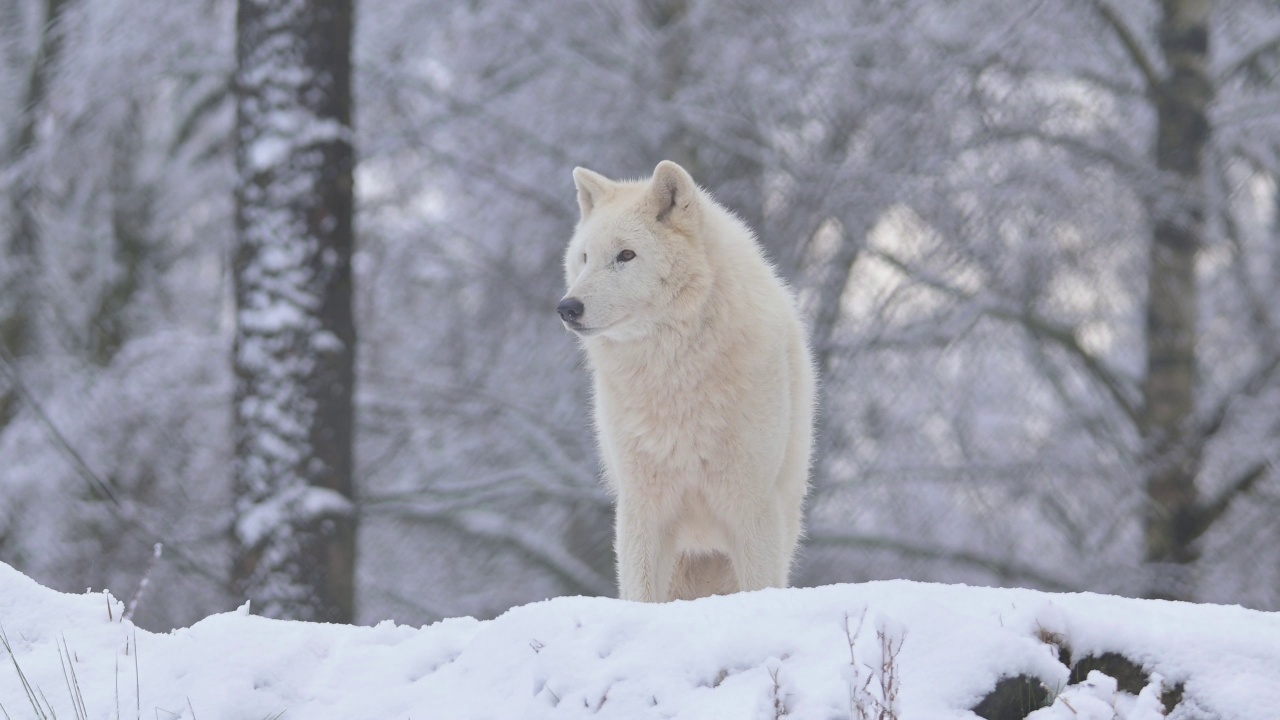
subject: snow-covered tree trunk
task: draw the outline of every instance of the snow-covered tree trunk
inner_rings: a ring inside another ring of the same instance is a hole
[[[236,90],[237,242],[234,263],[237,314],[235,342],[234,588],[255,603],[252,609],[268,616],[348,623],[352,619],[355,521],[353,512],[352,445],[355,330],[352,313],[352,165],[350,55],[353,14],[351,0],[240,0],[238,5]]]
[[[1214,89],[1207,70],[1210,0],[1163,0],[1159,43],[1169,74],[1154,87],[1157,116],[1156,162],[1164,183],[1154,202],[1146,321],[1147,365],[1143,390],[1142,438],[1146,472],[1145,557],[1151,571],[1146,594],[1158,598],[1191,599],[1194,587],[1189,576],[1197,556],[1196,541],[1202,531],[1200,505],[1195,482],[1200,469],[1201,445],[1195,415],[1198,293],[1195,267],[1197,254],[1203,243],[1206,203],[1202,161],[1210,130],[1207,111]]]

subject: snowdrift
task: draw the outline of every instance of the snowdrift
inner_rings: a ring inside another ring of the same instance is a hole
[[[354,718],[860,718],[956,718],[1029,716],[1037,720],[1183,717],[1273,720],[1280,715],[1280,615],[1230,607],[893,581],[806,589],[773,590],[662,605],[643,605],[602,598],[560,598],[513,609],[495,620],[453,619],[418,629],[385,622],[373,628],[268,620],[242,611],[217,615],[168,634],[151,634],[121,620],[123,605],[104,593],[63,594],[42,587],[11,568],[0,564],[0,625],[12,653],[0,650],[0,702],[10,717],[110,718],[350,720]]]

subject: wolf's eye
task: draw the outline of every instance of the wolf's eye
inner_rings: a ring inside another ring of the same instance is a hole
[[[629,249],[624,249],[617,255],[617,260],[621,262],[628,262],[634,259],[636,256],[635,252]]]

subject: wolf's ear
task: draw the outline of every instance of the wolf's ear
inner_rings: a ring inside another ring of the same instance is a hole
[[[614,183],[604,176],[583,167],[576,167],[573,171],[573,177],[577,192],[577,197],[583,219],[609,194]]]
[[[686,231],[692,230],[700,215],[699,201],[695,182],[686,170],[679,165],[671,161],[664,160],[656,166],[651,182],[650,197],[650,206],[658,221]]]

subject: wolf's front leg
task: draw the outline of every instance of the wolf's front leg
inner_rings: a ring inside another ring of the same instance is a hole
[[[733,546],[729,552],[730,560],[741,591],[749,591],[769,587],[788,587],[789,548],[784,549],[784,532],[783,523],[775,507],[766,507],[735,527]]]
[[[615,545],[618,565],[619,593],[621,599],[646,602],[664,602],[670,599],[669,594],[676,558],[674,537],[665,529],[668,524],[655,517],[652,508],[639,506],[620,497],[617,510]]]

